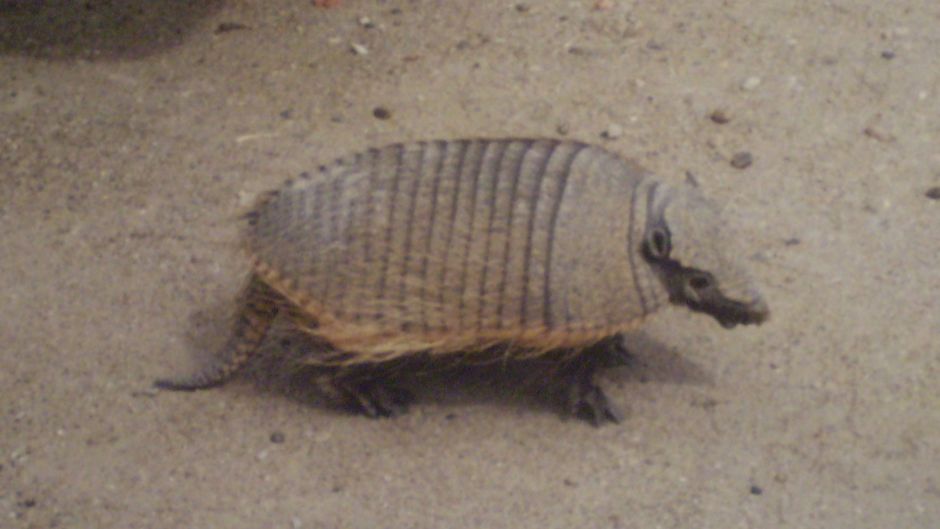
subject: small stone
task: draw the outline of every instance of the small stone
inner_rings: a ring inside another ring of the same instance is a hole
[[[572,55],[577,56],[589,56],[596,55],[596,51],[592,49],[579,46],[575,45],[567,46],[567,52]]]
[[[373,115],[376,119],[383,120],[388,120],[391,116],[391,112],[387,108],[379,106],[373,109]]]
[[[744,151],[733,154],[730,164],[735,168],[740,169],[744,169],[752,165],[753,161],[753,157],[750,152]]]
[[[279,116],[283,119],[289,119],[292,117],[293,113],[292,109],[285,109],[279,113]]]
[[[298,517],[293,517],[291,520],[291,525],[292,529],[301,529],[302,527],[302,522],[300,518]]]
[[[761,78],[756,76],[752,76],[744,80],[740,85],[743,90],[750,91],[756,89],[762,82]]]
[[[881,56],[883,59],[890,60],[894,59],[896,55],[894,51],[890,50],[885,50],[881,52]]]
[[[925,193],[925,196],[930,199],[935,200],[940,200],[940,186],[930,187]]]
[[[891,143],[896,141],[896,137],[889,133],[887,133],[873,127],[867,127],[862,131],[866,136],[883,143]]]
[[[276,431],[270,434],[270,442],[277,444],[281,444],[285,442],[286,438],[285,433],[278,431]]]
[[[602,138],[611,140],[619,138],[623,136],[624,132],[623,127],[617,124],[610,124],[606,130],[601,134]]]
[[[570,127],[568,123],[561,122],[563,123],[559,123],[556,127],[556,131],[558,134],[563,136],[567,135],[570,131]]]
[[[763,492],[762,488],[756,485],[751,485],[750,489],[749,489],[751,494],[754,495],[761,495]]]
[[[799,238],[793,237],[785,240],[784,243],[787,246],[793,246],[798,245],[802,242]]]
[[[248,29],[248,26],[237,22],[223,22],[218,25],[215,31],[216,34],[220,34],[229,32],[233,31],[242,30]]]
[[[361,55],[367,55],[369,52],[366,46],[359,43],[352,43],[350,46],[354,54]]]
[[[358,22],[363,28],[370,29],[376,26],[369,16],[362,16],[358,18]]]
[[[714,111],[709,115],[709,119],[713,122],[717,124],[725,124],[731,121],[731,117],[723,110],[719,109]]]
[[[528,12],[530,10],[530,6],[527,4],[523,3],[519,3],[515,5],[515,7],[516,11],[522,13]]]

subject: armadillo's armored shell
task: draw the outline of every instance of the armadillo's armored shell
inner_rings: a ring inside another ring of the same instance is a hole
[[[648,177],[641,168],[602,149],[578,143],[543,140],[459,140],[395,145],[350,156],[294,181],[262,199],[251,215],[247,241],[257,274],[317,322],[312,331],[364,362],[420,350],[446,352],[506,342],[537,350],[585,344],[631,327],[666,300],[647,267],[642,265],[635,249],[642,235]]]

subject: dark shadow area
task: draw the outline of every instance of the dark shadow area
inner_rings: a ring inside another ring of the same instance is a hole
[[[47,59],[137,59],[180,44],[188,33],[197,27],[200,20],[217,11],[225,0],[0,0],[0,54],[18,54]]]
[[[453,416],[462,407],[481,404],[511,408],[518,411],[533,410],[564,415],[564,397],[566,386],[560,376],[560,369],[564,364],[551,355],[526,360],[477,362],[478,356],[447,356],[430,359],[420,354],[410,359],[382,365],[378,377],[412,394],[415,407],[429,403],[454,409]],[[336,413],[350,413],[348,407],[332,399],[317,386],[316,378],[329,375],[331,369],[312,366],[307,362],[326,346],[293,328],[285,318],[279,316],[258,352],[235,378],[235,383],[248,380],[257,390]],[[610,351],[600,363],[605,379],[619,387],[648,383],[700,385],[712,382],[709,375],[697,365],[641,332],[625,337],[624,344],[629,352],[627,357]],[[189,342],[193,345],[196,363],[202,365],[210,364],[229,334],[234,307],[218,305],[192,313],[190,320]]]
[[[414,406],[432,403],[437,406],[452,408],[455,414],[459,408],[471,405],[501,406],[518,411],[533,410],[565,416],[565,398],[568,386],[561,369],[565,364],[556,356],[548,355],[534,359],[475,363],[475,356],[448,356],[431,359],[421,356],[381,366],[378,377],[414,395]],[[332,400],[320,390],[315,382],[318,376],[328,375],[329,370],[305,364],[304,359],[317,355],[318,343],[295,331],[282,326],[274,330],[257,356],[239,377],[252,381],[256,388],[305,404],[344,413],[352,411],[341,403]],[[649,383],[674,384],[708,384],[710,376],[697,365],[646,336],[635,335],[626,342],[630,352],[628,356],[611,354],[602,360],[604,379],[618,387]]]

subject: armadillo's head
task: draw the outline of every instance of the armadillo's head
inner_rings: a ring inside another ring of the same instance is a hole
[[[769,317],[769,308],[752,282],[743,265],[745,257],[738,240],[722,221],[717,208],[692,185],[684,185],[676,188],[654,183],[648,190],[647,217],[642,253],[668,292],[671,301],[711,315],[724,327],[729,328],[739,324],[760,324]]]

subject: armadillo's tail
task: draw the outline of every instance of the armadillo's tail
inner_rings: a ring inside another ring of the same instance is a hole
[[[225,382],[245,364],[258,349],[278,312],[280,296],[256,276],[252,275],[243,293],[242,308],[236,319],[232,335],[225,345],[219,358],[215,359],[207,368],[193,374],[178,378],[157,379],[154,384],[157,388],[169,390],[191,391],[215,387]]]

